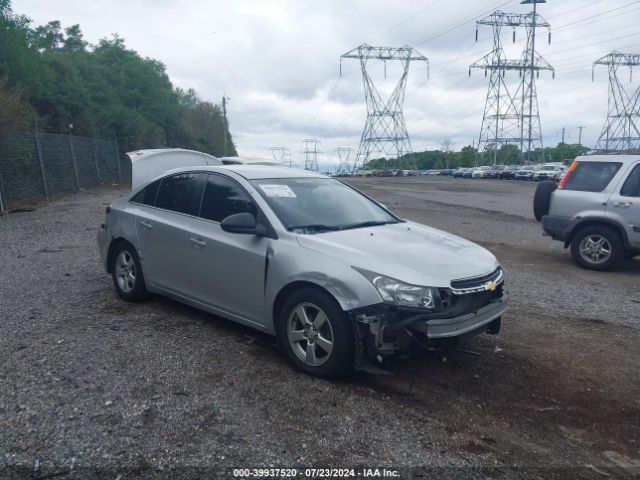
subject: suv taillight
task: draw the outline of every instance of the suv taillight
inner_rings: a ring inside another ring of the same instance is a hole
[[[574,161],[565,175],[561,181],[558,188],[563,189],[566,185],[570,177],[574,171],[575,171],[578,166],[580,162],[578,161]]]

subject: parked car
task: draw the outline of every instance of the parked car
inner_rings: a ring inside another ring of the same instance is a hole
[[[454,170],[452,169],[442,169],[439,173],[440,175],[445,176],[450,176],[452,175]]]
[[[565,248],[570,247],[573,258],[582,267],[595,270],[607,270],[615,268],[625,258],[640,254],[640,155],[593,155],[580,157],[576,159],[558,186],[555,181],[543,181],[537,188],[534,198],[534,214],[537,220],[542,222],[544,233],[564,243]]]
[[[335,378],[361,366],[369,359],[408,352],[415,343],[424,348],[454,343],[463,335],[498,332],[508,301],[503,271],[493,254],[479,245],[439,230],[402,219],[352,187],[324,175],[303,170],[269,166],[238,165],[217,167],[199,166],[174,169],[148,181],[125,196],[112,202],[96,236],[103,267],[111,274],[115,291],[125,301],[140,301],[151,291],[276,336],[287,359],[297,368],[312,375]]]
[[[562,166],[562,171],[561,171],[559,176],[558,177],[558,181],[562,181],[569,169],[569,167],[565,166],[563,168]]]
[[[497,178],[500,172],[503,167],[501,166],[493,165],[495,166],[491,166],[491,168],[484,172],[484,174],[482,178]]]
[[[464,173],[467,169],[465,168],[458,168],[452,172],[452,176],[455,178],[462,178],[462,177]]]
[[[536,181],[549,180],[558,180],[562,172],[562,168],[556,165],[543,164],[533,173],[532,180]]]
[[[515,174],[518,169],[518,166],[514,165],[508,165],[499,171],[497,178],[500,179],[507,179],[507,180],[515,178]]]
[[[480,166],[473,170],[471,178],[478,178],[482,179],[483,178],[487,178],[486,176],[489,171],[490,171],[492,167],[490,166]]]
[[[530,165],[526,165],[521,167],[515,172],[514,176],[515,180],[533,180],[533,175],[536,171],[536,167]]]
[[[475,168],[467,168],[463,173],[462,177],[465,178],[472,178],[473,173],[475,170]]]

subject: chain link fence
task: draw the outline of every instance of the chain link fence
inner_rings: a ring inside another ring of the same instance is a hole
[[[119,154],[116,138],[111,139],[84,137],[67,134],[43,133],[35,131],[0,132],[0,213],[6,212],[75,192],[80,189],[94,187],[106,183],[131,183],[131,168],[130,161]]]

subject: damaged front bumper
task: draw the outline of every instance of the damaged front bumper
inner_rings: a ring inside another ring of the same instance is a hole
[[[431,318],[427,320],[417,320],[411,324],[408,328],[425,334],[427,338],[442,338],[455,337],[474,332],[480,333],[483,327],[501,316],[508,309],[508,293],[506,293],[500,298],[495,300],[474,312],[454,318],[443,319]]]
[[[501,318],[508,308],[509,292],[500,288],[500,293],[496,292],[487,303],[457,315],[447,315],[446,312],[426,313],[399,309],[386,304],[375,305],[352,313],[356,323],[361,352],[374,356],[387,356],[399,353],[408,353],[414,342],[423,347],[436,346],[445,342],[455,342],[458,338],[483,333],[497,334],[500,330]]]

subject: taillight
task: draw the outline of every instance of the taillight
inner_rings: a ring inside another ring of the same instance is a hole
[[[563,189],[566,185],[570,177],[574,171],[575,171],[578,166],[580,162],[578,161],[574,161],[565,175],[561,181],[558,188]]]

